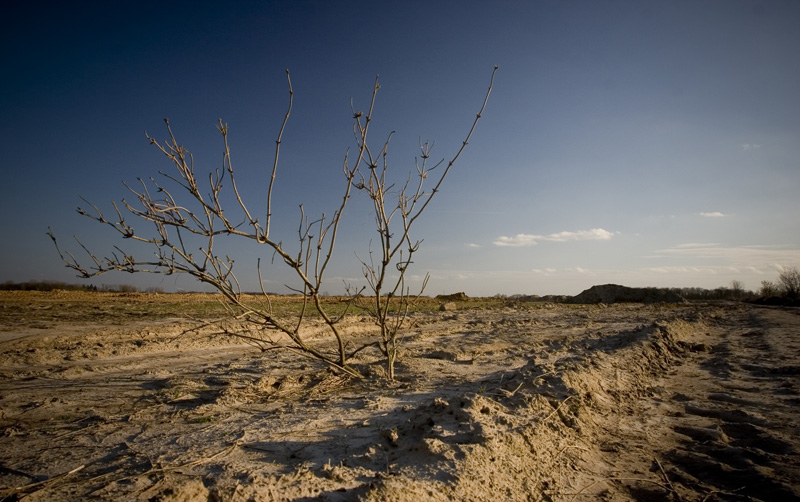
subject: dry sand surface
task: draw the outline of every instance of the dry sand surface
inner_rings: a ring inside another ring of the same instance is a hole
[[[364,381],[349,380],[287,351],[263,354],[236,339],[200,334],[180,334],[188,324],[177,317],[188,310],[202,318],[202,300],[192,296],[53,293],[0,293],[0,500],[229,501],[314,500],[483,500],[800,501],[800,317],[795,309],[716,304],[578,306],[540,303],[459,302],[457,311],[416,311],[394,384],[381,379],[377,354],[362,350],[356,363],[371,375]],[[355,341],[369,335],[369,326],[356,314],[346,320],[346,330]]]

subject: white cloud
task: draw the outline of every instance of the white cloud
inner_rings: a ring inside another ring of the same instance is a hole
[[[574,232],[566,231],[545,235],[536,235],[520,233],[513,237],[501,236],[494,242],[494,245],[499,246],[515,247],[534,246],[541,241],[564,242],[582,240],[609,240],[613,237],[613,233],[600,228],[576,231]]]
[[[598,229],[585,230],[574,232],[568,232],[568,231],[547,235],[549,236],[544,236],[542,240],[556,241],[561,242],[575,240],[610,240],[614,234],[603,229],[597,228]]]
[[[537,238],[540,236],[520,233],[513,237],[501,236],[494,242],[494,245],[499,246],[509,246],[513,247],[528,246],[533,246],[537,244]]]
[[[575,267],[571,268],[567,268],[566,271],[568,272],[572,272],[580,274],[585,274],[590,273],[590,271],[581,267]]]
[[[711,218],[719,218],[727,216],[724,213],[716,211],[718,212],[703,212],[699,213],[700,215],[701,216]]]
[[[760,144],[743,143],[741,146],[743,151],[748,151],[760,149],[762,145]]]
[[[470,248],[478,248],[482,247],[478,244],[474,243],[466,243],[465,245]]]

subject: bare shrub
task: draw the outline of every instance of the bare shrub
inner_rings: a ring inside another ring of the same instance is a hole
[[[761,283],[761,287],[758,293],[760,297],[764,298],[768,298],[773,297],[778,295],[780,291],[780,287],[773,281],[763,280]]]
[[[730,285],[731,297],[734,299],[741,299],[745,295],[745,291],[744,286],[742,282],[738,280],[733,280]]]
[[[82,266],[72,253],[61,250],[51,229],[48,233],[66,266],[78,272],[80,277],[89,278],[111,271],[163,274],[185,274],[216,289],[225,299],[227,316],[198,325],[195,329],[213,327],[219,333],[242,338],[265,352],[278,349],[289,350],[320,361],[355,378],[363,376],[349,361],[356,352],[376,344],[386,359],[388,376],[393,379],[398,337],[413,299],[404,277],[421,242],[411,240],[410,229],[439,190],[443,180],[468,143],[492,91],[495,67],[482,105],[460,149],[441,171],[432,189],[423,191],[424,182],[439,164],[428,165],[432,144],[423,143],[413,187],[409,176],[395,202],[387,202],[387,195],[394,186],[388,179],[387,151],[391,134],[378,152],[368,147],[368,135],[379,85],[376,79],[367,113],[353,111],[356,150],[344,155],[342,200],[332,213],[310,220],[301,204],[295,250],[291,250],[272,234],[272,201],[282,137],[291,113],[294,94],[287,69],[289,103],[277,138],[270,179],[262,204],[263,220],[241,196],[228,144],[228,126],[219,120],[218,127],[224,145],[223,168],[207,174],[207,185],[195,174],[192,154],[179,143],[165,119],[169,139],[161,143],[147,135],[148,140],[171,162],[174,171],[146,181],[139,178],[136,187],[124,184],[139,204],[113,203],[113,216],[108,217],[92,203],[90,211],[78,207],[78,213],[115,230],[124,238],[150,247],[152,252],[146,259],[116,245],[110,256],[100,258],[75,238],[88,257],[89,266]],[[323,279],[331,262],[340,224],[353,188],[371,197],[380,243],[379,258],[361,259],[367,286],[348,288],[350,295],[345,308],[334,315],[323,301]],[[283,315],[273,307],[272,296],[264,290],[260,259],[256,265],[261,295],[245,295],[234,272],[235,259],[219,251],[219,241],[243,239],[265,247],[267,252],[294,272],[297,282],[291,289],[303,298],[297,315]],[[338,324],[367,287],[375,296],[372,304],[361,304],[381,330],[377,340],[356,348],[349,348]],[[306,339],[301,330],[312,313],[322,319],[336,348],[330,352],[319,342]],[[148,222],[151,233],[142,233],[124,218],[131,214],[136,222]]]
[[[780,270],[778,279],[783,294],[787,297],[792,298],[796,298],[800,297],[800,270],[796,267],[785,267]]]

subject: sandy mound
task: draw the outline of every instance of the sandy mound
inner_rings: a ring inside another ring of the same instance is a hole
[[[656,303],[682,303],[687,301],[679,295],[670,291],[654,288],[634,288],[611,284],[593,286],[578,295],[567,300],[567,303],[576,304],[595,304],[602,303],[606,304],[621,303],[643,303],[647,304]]]
[[[442,301],[465,301],[470,298],[463,292],[457,292],[457,293],[437,295],[435,299]]]

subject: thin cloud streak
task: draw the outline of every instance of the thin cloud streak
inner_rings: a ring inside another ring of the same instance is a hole
[[[567,231],[545,235],[537,235],[520,233],[513,237],[501,236],[492,243],[496,246],[507,247],[520,247],[535,246],[541,241],[562,242],[588,240],[610,240],[614,234],[601,228],[577,231],[573,232]]]
[[[704,261],[712,260],[718,263],[718,267],[729,267],[763,269],[774,269],[783,265],[793,265],[800,262],[800,249],[775,246],[741,246],[725,247],[718,244],[709,244],[689,243],[656,251],[658,257],[672,257]],[[669,269],[669,267],[657,267],[655,268]]]
[[[688,249],[701,248],[714,247],[718,247],[721,245],[718,243],[697,243],[691,242],[693,243],[686,243],[680,244],[671,249]]]

